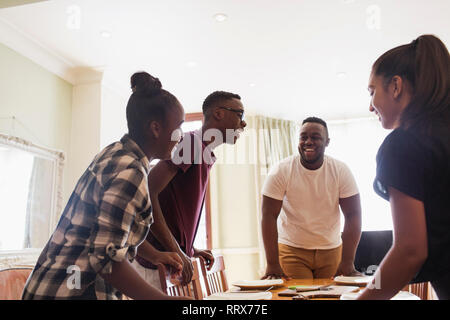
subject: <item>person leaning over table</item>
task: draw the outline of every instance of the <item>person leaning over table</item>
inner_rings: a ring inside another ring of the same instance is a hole
[[[171,151],[178,142],[171,139],[172,132],[179,130],[184,118],[184,110],[174,95],[162,89],[160,81],[156,81],[145,90],[139,90],[131,95],[126,109],[128,132],[121,140],[108,146],[96,156],[79,180],[68,202],[55,230],[40,256],[24,288],[22,299],[99,299],[104,300],[121,299],[124,294],[134,299],[188,299],[184,297],[170,297],[148,283],[135,271],[130,262],[136,256],[136,248],[144,241],[153,220],[147,178],[150,168],[150,161],[157,158],[164,159],[170,158]],[[148,251],[147,258],[155,263],[169,264],[180,270],[182,262],[176,253],[163,253],[151,247]]]
[[[162,251],[168,250],[177,252],[183,260],[183,281],[190,281],[193,272],[192,265],[190,261],[191,257],[203,257],[210,269],[215,261],[211,251],[197,248],[193,246],[202,212],[210,171],[215,161],[214,148],[224,143],[234,145],[246,126],[244,115],[244,107],[238,94],[222,91],[215,91],[206,97],[202,106],[204,119],[203,125],[201,129],[186,133],[183,139],[177,147],[173,159],[158,162],[149,174],[149,189],[152,202],[154,206],[155,222],[152,226],[146,241]],[[145,251],[145,246],[141,246],[138,251],[138,256],[133,264],[140,273],[145,275],[148,281],[157,285],[159,278],[155,265],[141,254]]]
[[[262,232],[267,262],[266,272],[262,279],[287,278],[328,278],[338,275],[361,275],[354,269],[354,257],[361,233],[361,209],[359,192],[351,172],[344,163],[324,154],[326,148],[330,142],[326,122],[319,118],[311,117],[304,120],[302,124],[298,149],[299,154],[286,158],[272,168],[263,186],[262,213]],[[341,240],[339,206],[346,218]]]
[[[375,279],[371,289],[365,289],[358,299],[389,299],[410,282],[425,282],[430,281],[440,299],[450,299],[450,98],[450,58],[448,50],[442,41],[432,35],[422,35],[410,43],[399,46],[384,53],[373,64],[368,87],[371,97],[369,110],[378,116],[384,129],[394,129],[385,139],[378,151],[376,177],[373,185],[376,193],[390,202],[393,221],[394,242],[375,273]]]

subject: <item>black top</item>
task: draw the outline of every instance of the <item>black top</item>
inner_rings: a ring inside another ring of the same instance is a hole
[[[428,245],[428,257],[421,269],[412,282],[419,282],[435,280],[445,274],[450,272],[450,125],[444,122],[440,123],[436,122],[428,136],[415,129],[396,129],[387,136],[380,148],[377,155],[377,170],[374,185],[375,191],[384,199],[389,200],[388,187],[392,187],[424,203],[426,218]],[[411,236],[415,236],[412,231]]]

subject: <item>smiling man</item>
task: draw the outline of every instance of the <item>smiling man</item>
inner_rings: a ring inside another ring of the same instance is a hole
[[[267,262],[267,268],[263,279],[271,279],[283,277],[300,278],[329,278],[335,275],[359,275],[354,266],[354,258],[361,232],[361,209],[359,192],[355,181],[348,167],[342,162],[324,154],[330,140],[326,122],[319,118],[311,117],[304,120],[302,124],[298,149],[300,154],[286,158],[272,169],[264,184],[262,204],[262,232]],[[345,218],[344,229],[341,238],[340,227],[340,206]]]

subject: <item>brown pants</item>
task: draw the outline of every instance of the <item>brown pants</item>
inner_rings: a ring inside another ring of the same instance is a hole
[[[342,249],[342,245],[336,248],[323,250],[319,249],[309,250],[290,246],[279,243],[278,245],[279,251],[279,258],[281,266],[287,276],[298,279],[325,278],[330,278],[334,276],[341,261]]]

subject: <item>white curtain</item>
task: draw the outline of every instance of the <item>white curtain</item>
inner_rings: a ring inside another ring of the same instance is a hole
[[[18,162],[14,167],[13,172],[3,176],[12,178],[8,181],[2,180],[3,187],[16,188],[11,190],[16,197],[20,194],[22,209],[15,205],[12,210],[4,203],[1,209],[5,214],[0,216],[0,224],[10,226],[10,231],[19,234],[18,242],[23,241],[24,246],[20,249],[16,242],[13,244],[14,252],[7,249],[0,250],[0,267],[9,267],[24,264],[29,264],[36,259],[40,251],[47,241],[56,226],[62,211],[62,194],[63,170],[65,158],[63,152],[58,151],[39,146],[17,137],[0,134],[0,148],[10,155],[25,154],[32,161],[28,161],[29,167],[25,168],[16,159],[11,160]],[[14,209],[20,211],[15,213],[23,216],[15,218],[23,221],[17,229],[12,228],[9,214],[13,213]],[[18,185],[17,172],[27,177],[22,184]],[[21,173],[28,170],[30,175]]]
[[[266,261],[261,228],[261,207],[262,195],[261,193],[264,182],[271,167],[283,159],[296,153],[298,143],[299,125],[293,121],[276,119],[259,116],[254,116],[254,127],[257,134],[257,147],[258,161],[255,167],[255,178],[256,192],[255,196],[256,202],[257,227],[258,233],[259,257],[259,269],[258,271],[260,275],[264,274],[266,266]]]
[[[44,247],[53,230],[51,228],[51,216],[53,203],[52,198],[53,194],[55,175],[54,177],[55,165],[54,161],[34,156],[33,165],[29,187],[25,227],[25,238],[23,248],[40,248]]]

